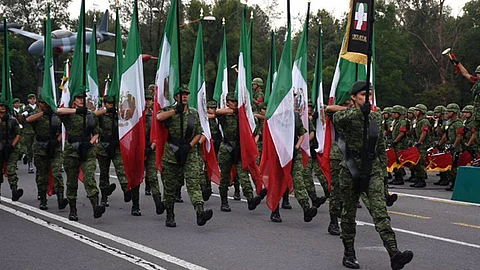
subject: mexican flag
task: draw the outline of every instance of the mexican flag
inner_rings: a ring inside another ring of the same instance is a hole
[[[223,31],[224,33],[223,38],[223,42],[219,57],[218,68],[215,86],[214,91],[213,99],[217,101],[218,107],[223,109],[227,107],[226,102],[226,96],[228,93],[228,69],[227,60],[226,39],[226,35],[225,24],[223,24]]]
[[[144,154],[146,142],[144,109],[145,109],[144,87],[143,64],[141,50],[140,37],[138,27],[137,1],[134,1],[134,10],[129,34],[126,47],[125,57],[122,65],[123,69],[120,86],[119,105],[119,124],[118,122],[119,131],[120,147],[129,189],[139,186],[143,180],[144,170]]]
[[[209,123],[207,112],[206,95],[206,87],[204,75],[204,57],[202,21],[201,19],[197,35],[196,47],[190,79],[189,86],[191,93],[189,101],[189,107],[197,109],[198,111],[200,122],[203,130],[203,134],[206,138],[206,141],[202,144],[203,148],[203,154],[207,170],[208,177],[214,182],[218,184],[220,183],[220,173],[212,138]]]
[[[155,117],[160,110],[169,106],[174,103],[174,94],[177,93],[180,86],[180,64],[179,46],[180,42],[179,37],[179,0],[173,0],[169,11],[162,44],[160,48],[158,64],[156,76],[156,93],[154,99],[154,107],[153,114]],[[153,117],[150,137],[152,142],[156,144],[156,161],[157,169],[162,171],[162,160],[164,149],[168,136],[168,131],[162,123],[158,121]]]
[[[89,53],[86,70],[87,74],[86,88],[87,88],[86,95],[87,93],[86,101],[86,105],[90,110],[95,111],[101,104],[99,97],[98,81],[97,64],[97,57],[96,34],[96,25],[94,22],[93,26],[93,30],[91,34],[91,37],[89,49]]]
[[[3,46],[4,48],[2,66],[2,90],[0,100],[6,104],[7,112],[10,110],[13,110],[12,102],[13,96],[12,98],[11,81],[10,59],[9,52],[9,42],[8,33],[7,20],[5,16],[3,17],[4,35],[4,40],[3,38],[4,43]]]
[[[69,85],[70,99],[68,103],[70,108],[74,100],[74,97],[80,94],[84,94],[86,90],[85,79],[85,49],[86,51],[85,42],[85,24],[84,20],[85,0],[82,0],[80,14],[79,19],[79,23],[73,58],[72,63],[72,73],[70,79]]]
[[[307,48],[308,42],[308,31],[309,19],[310,3],[308,3],[307,15],[302,34],[300,40],[295,59],[292,72],[294,94],[296,94],[295,105],[296,106],[304,127],[305,127],[306,131],[301,147],[302,151],[302,161],[305,169],[311,155],[310,152],[309,129],[308,100],[308,85],[307,87],[308,73],[307,67],[308,59],[308,52]]]
[[[238,69],[239,69],[236,87],[236,94],[238,101],[239,132],[240,140],[240,147],[242,162],[242,169],[249,171],[258,188],[256,194],[260,193],[262,185],[261,174],[257,164],[256,160],[259,155],[257,146],[254,139],[253,132],[255,129],[255,122],[251,104],[252,100],[251,79],[251,70],[249,67],[251,66],[250,57],[250,46],[248,39],[245,22],[246,6],[244,8],[244,15],[242,18],[242,24],[240,40],[240,51],[238,63]]]
[[[263,152],[261,162],[261,169],[263,173],[263,179],[268,191],[267,198],[267,205],[273,212],[277,207],[280,200],[287,189],[292,190],[292,166],[295,130],[294,101],[292,75],[292,56],[291,29],[290,18],[288,18],[288,28],[287,37],[278,70],[278,75],[274,82],[267,109],[264,125]]]
[[[106,89],[104,89],[104,94],[108,95],[114,98],[116,105],[119,99],[120,93],[120,88],[122,72],[123,71],[122,67],[124,59],[122,43],[122,37],[120,25],[120,21],[119,8],[116,8],[116,19],[115,42],[115,59],[113,76],[113,80],[111,80],[110,84],[106,84]]]
[[[110,88],[111,90],[112,83],[112,79],[110,77],[110,73],[109,75],[108,73],[107,78],[105,78],[104,85],[102,92],[102,97],[104,97],[108,92]]]
[[[276,43],[275,32],[271,30],[271,51],[270,58],[269,71],[266,84],[265,95],[265,100],[264,102],[267,106],[271,92],[272,86],[277,74],[277,69],[276,50],[276,46],[275,41]]]

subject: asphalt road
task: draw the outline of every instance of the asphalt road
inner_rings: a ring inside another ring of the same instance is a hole
[[[277,224],[269,220],[270,210],[263,204],[253,211],[248,211],[246,201],[230,201],[231,213],[220,212],[220,200],[216,194],[205,204],[214,210],[213,219],[203,227],[196,226],[195,214],[184,187],[183,192],[184,203],[175,205],[177,228],[164,227],[165,215],[156,215],[152,198],[141,193],[141,217],[130,216],[131,203],[124,203],[122,191],[118,190],[109,198],[110,205],[102,218],[94,220],[90,204],[82,185],[79,185],[79,196],[78,203],[79,222],[68,222],[68,209],[58,211],[55,196],[49,199],[47,212],[39,210],[36,198],[36,187],[33,174],[28,174],[24,165],[19,163],[19,186],[26,192],[19,202],[11,202],[8,183],[3,183],[0,210],[1,238],[0,269],[345,269],[342,265],[343,247],[339,237],[328,235],[328,203],[321,207],[317,216],[311,223],[304,223],[302,210],[295,199],[291,198],[293,210],[281,210],[283,223]],[[389,211],[401,251],[408,248],[414,252],[414,260],[404,269],[478,269],[477,261],[480,256],[480,206],[449,201],[451,193],[431,184],[439,178],[431,174],[426,189],[412,189],[407,185],[394,187],[390,190],[399,194],[399,199]],[[355,245],[361,269],[390,269],[389,259],[366,208],[358,209],[357,237]],[[318,193],[323,194],[321,187],[317,186]],[[115,178],[111,176],[111,182],[117,182]],[[215,186],[214,193],[219,194]]]

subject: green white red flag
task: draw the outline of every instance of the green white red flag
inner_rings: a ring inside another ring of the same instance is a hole
[[[90,40],[89,53],[86,71],[87,72],[86,89],[86,105],[91,111],[96,111],[101,103],[99,97],[98,81],[97,62],[97,57],[96,34],[96,25],[94,22]]]
[[[225,24],[223,24],[223,42],[219,57],[218,68],[215,86],[214,92],[213,99],[216,100],[219,108],[227,108],[226,101],[226,96],[228,93],[228,67],[227,60],[226,39],[226,35]]]

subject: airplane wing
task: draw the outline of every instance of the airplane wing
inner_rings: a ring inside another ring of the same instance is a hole
[[[100,50],[97,49],[97,55],[99,55],[111,57],[115,57],[115,54],[112,52],[111,52]],[[86,52],[89,53],[90,49],[90,47],[88,46],[86,46]]]
[[[114,33],[106,32],[101,32],[102,35],[106,35],[110,36],[115,37],[115,34]],[[92,31],[94,30],[91,28],[85,28],[86,30],[91,32]]]
[[[15,28],[9,28],[8,30],[15,33],[25,36],[32,39],[37,40],[43,39],[43,36],[41,35],[30,32]]]

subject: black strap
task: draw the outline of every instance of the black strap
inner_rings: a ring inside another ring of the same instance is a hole
[[[362,162],[363,166],[363,172],[365,172],[368,176],[371,174],[373,163],[376,157],[376,148],[378,136],[378,126],[375,120],[371,119],[370,123],[370,127],[369,138],[367,142],[367,153],[364,154],[364,159],[361,159],[365,162]]]
[[[195,116],[193,113],[189,113],[188,115],[187,122],[187,128],[185,133],[185,137],[184,137],[187,142],[190,142],[193,136],[193,132],[195,128]]]
[[[360,172],[359,167],[350,149],[346,143],[345,138],[343,134],[339,132],[336,132],[335,141],[340,150],[343,154],[345,158],[346,164],[353,178],[355,178]]]
[[[50,139],[57,139],[58,130],[60,126],[60,120],[57,114],[53,114],[50,120]]]
[[[86,115],[87,121],[87,127],[85,136],[86,138],[90,138],[93,134],[94,126],[95,122],[93,113],[90,113]]]

